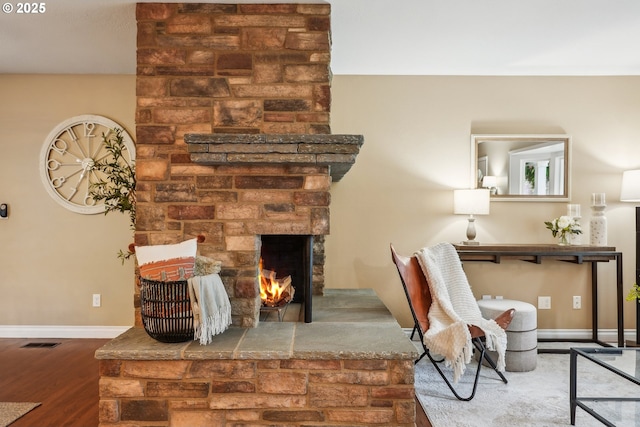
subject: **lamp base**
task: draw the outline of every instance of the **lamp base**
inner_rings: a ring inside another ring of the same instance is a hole
[[[465,241],[462,241],[461,244],[464,245],[477,245],[481,244],[477,241],[473,240],[469,240]]]

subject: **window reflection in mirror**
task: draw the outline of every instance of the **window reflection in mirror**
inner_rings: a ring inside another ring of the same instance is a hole
[[[472,187],[489,188],[493,199],[500,200],[564,201],[569,200],[570,137],[565,135],[472,135],[471,140],[472,164]]]

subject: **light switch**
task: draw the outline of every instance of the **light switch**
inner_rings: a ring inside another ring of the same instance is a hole
[[[8,205],[5,203],[1,203],[0,206],[0,218],[3,219],[7,219],[8,215]]]

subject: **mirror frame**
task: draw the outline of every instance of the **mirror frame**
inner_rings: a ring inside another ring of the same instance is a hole
[[[564,159],[564,189],[563,194],[559,195],[499,195],[491,195],[491,201],[517,201],[540,202],[565,202],[570,200],[571,190],[570,174],[571,168],[571,136],[563,134],[471,134],[471,143],[470,188],[478,188],[478,144],[485,142],[511,142],[530,141],[536,143],[542,143],[556,141],[560,141],[565,144]]]

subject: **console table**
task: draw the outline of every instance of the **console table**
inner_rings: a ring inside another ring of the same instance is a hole
[[[508,244],[472,245],[454,244],[461,261],[475,261],[499,263],[503,260],[519,260],[539,264],[545,259],[569,262],[577,264],[591,263],[592,304],[592,341],[602,345],[608,345],[598,340],[598,292],[597,263],[602,262],[616,261],[617,322],[618,346],[624,347],[623,294],[622,253],[617,251],[615,247],[604,247],[584,245],[569,245],[565,246],[552,244]]]

